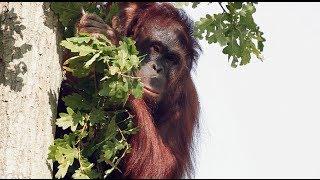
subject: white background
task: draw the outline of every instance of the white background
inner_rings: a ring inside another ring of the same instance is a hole
[[[222,53],[222,48],[217,44],[208,44],[204,41],[200,41],[203,51],[193,77],[200,97],[201,109],[201,123],[200,136],[196,145],[198,150],[196,160],[196,168],[195,178],[305,178],[320,177],[320,74],[320,3],[288,3],[258,3],[254,19],[264,33],[266,39],[264,53],[265,61],[263,62],[254,57],[249,65],[234,69],[227,63],[227,56]],[[207,13],[213,13],[222,12],[217,2],[210,5],[203,3],[197,10],[190,7],[185,8],[186,12],[196,21]]]

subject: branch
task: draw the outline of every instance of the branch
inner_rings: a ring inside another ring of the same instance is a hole
[[[227,13],[223,6],[222,7],[222,2],[218,2],[224,13]]]

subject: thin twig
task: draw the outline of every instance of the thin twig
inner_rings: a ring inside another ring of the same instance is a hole
[[[220,6],[223,10],[224,13],[226,13],[226,11],[222,5],[222,2],[218,2]]]
[[[118,74],[124,77],[126,77],[134,79],[140,79],[142,77],[136,77],[124,74],[119,72]]]
[[[96,72],[96,65],[95,63],[94,72],[94,81],[95,91],[96,93],[98,89],[97,85]]]
[[[84,131],[87,127],[87,124],[85,123],[82,129],[81,130],[80,136],[81,135],[82,137],[82,135]],[[81,138],[75,143],[78,144],[81,140]],[[81,145],[82,144],[78,145],[81,146]]]
[[[116,166],[114,167],[117,167],[119,165],[120,161],[125,155],[129,149],[128,143],[127,145],[126,143],[126,148],[122,154],[120,158],[119,157],[115,164]],[[122,137],[121,140],[127,141],[127,140],[124,136],[120,128],[118,128],[118,130],[120,133]],[[120,169],[117,170],[120,170],[121,174],[122,173]]]
[[[128,115],[130,116],[125,119],[115,124],[117,124],[117,125],[122,123],[126,121],[131,118],[133,118],[133,116],[132,115]]]

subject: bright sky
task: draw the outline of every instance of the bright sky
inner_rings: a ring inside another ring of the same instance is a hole
[[[197,145],[198,153],[195,178],[313,178],[320,178],[320,87],[319,83],[320,73],[320,60],[319,56],[320,50],[320,3],[274,3],[258,3],[257,10],[254,17],[257,23],[265,34],[266,41],[264,53],[265,61],[261,62],[255,57],[250,64],[236,69],[230,67],[227,61],[227,56],[222,53],[222,48],[217,44],[208,45],[205,41],[201,41],[203,52],[200,58],[198,66],[194,75],[194,79],[200,98],[201,108],[201,134]],[[190,8],[185,8],[188,14],[195,20],[207,13],[214,12],[222,12],[218,4],[208,5],[203,2],[200,7],[194,10]]]

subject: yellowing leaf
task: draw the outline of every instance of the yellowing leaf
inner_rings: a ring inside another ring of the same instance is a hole
[[[64,177],[66,174],[69,167],[69,164],[65,163],[64,164],[60,164],[58,167],[58,170],[56,174],[55,173],[55,178],[59,179]]]
[[[68,114],[64,113],[59,113],[60,118],[57,119],[56,124],[57,125],[63,129],[65,130],[66,129],[69,127],[71,127],[71,130],[74,131],[75,131],[78,124],[76,124],[74,123],[72,115],[74,114],[74,111],[70,108],[69,107],[67,108]]]
[[[86,174],[82,173],[82,171],[78,169],[79,170],[76,170],[74,174],[72,176],[73,179],[90,179]]]
[[[66,174],[69,167],[70,166],[73,164],[74,158],[78,158],[77,154],[78,154],[76,149],[74,149],[69,146],[65,147],[67,148],[57,146],[57,151],[55,156],[55,159],[59,162],[58,171],[55,176],[57,178],[63,178]]]
[[[60,45],[63,46],[68,49],[72,52],[79,52],[79,56],[85,56],[91,53],[95,53],[97,50],[94,49],[89,46],[85,45],[80,45],[80,46],[72,42],[65,40],[61,42]]]
[[[130,60],[131,62],[133,67],[138,68],[140,63],[139,59],[136,55],[132,55],[130,56]]]
[[[120,69],[118,67],[114,66],[110,66],[109,71],[111,75],[114,75],[119,72]]]
[[[89,68],[90,65],[95,61],[96,61],[96,59],[100,56],[101,52],[100,50],[100,52],[94,55],[90,60],[86,62],[84,66],[85,68]]]

